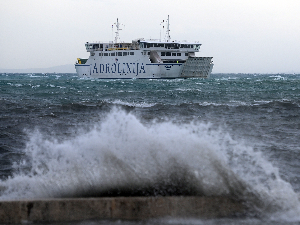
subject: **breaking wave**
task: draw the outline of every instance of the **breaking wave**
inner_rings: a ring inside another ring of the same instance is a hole
[[[75,137],[61,141],[55,138],[43,134],[37,130],[30,134],[29,140],[24,151],[24,158],[14,164],[14,176],[0,182],[0,200],[77,197],[116,196],[147,196],[188,195],[211,196],[225,196],[245,200],[252,208],[261,212],[295,212],[294,215],[298,215],[300,210],[298,196],[293,190],[290,184],[281,179],[278,169],[262,157],[262,153],[240,141],[235,140],[221,128],[216,129],[210,123],[193,122],[186,124],[175,124],[171,122],[153,122],[144,124],[132,114],[118,109],[114,109],[106,115],[107,116],[88,131],[74,130]]]

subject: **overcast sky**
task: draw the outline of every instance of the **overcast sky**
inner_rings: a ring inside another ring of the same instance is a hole
[[[178,40],[199,41],[202,46],[197,56],[213,56],[214,65],[213,73],[300,73],[300,0],[144,0],[14,0],[0,0],[0,69],[11,69],[44,68],[75,63],[76,58],[87,58],[88,54],[85,49],[84,42],[103,41],[109,41],[113,40],[112,25],[119,17],[119,22],[125,25],[120,33],[121,41],[131,41],[137,38],[160,38],[161,27],[159,23],[170,15],[170,32],[172,40]]]

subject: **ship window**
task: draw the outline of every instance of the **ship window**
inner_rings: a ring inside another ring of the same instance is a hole
[[[183,44],[180,46],[183,48],[191,48],[192,46],[193,45]]]
[[[123,56],[127,56],[127,52],[123,52]]]
[[[171,56],[171,52],[166,52],[166,56]]]
[[[185,56],[188,56],[188,53],[185,53]]]
[[[111,56],[115,56],[115,53],[111,53]]]
[[[148,52],[148,55],[150,55],[150,52]]]
[[[104,53],[104,56],[108,56],[108,53]]]
[[[122,52],[118,52],[118,56],[122,56]]]
[[[181,56],[181,53],[177,53],[177,56]]]
[[[176,56],[176,53],[172,53],[172,56]]]
[[[165,52],[161,52],[161,56],[165,56]]]
[[[134,55],[134,52],[130,52],[130,55]]]
[[[102,56],[102,53],[99,53],[99,56]]]
[[[93,47],[93,49],[98,49],[99,48],[99,44],[94,44]]]

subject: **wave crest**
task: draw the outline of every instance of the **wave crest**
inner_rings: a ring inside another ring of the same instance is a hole
[[[32,133],[24,151],[24,158],[14,165],[15,171],[14,176],[0,183],[1,200],[68,197],[122,196],[193,195],[216,196],[225,195],[244,200],[254,208],[260,211],[289,210],[293,208],[299,208],[298,196],[293,190],[290,184],[281,179],[277,168],[263,158],[261,153],[246,145],[241,141],[233,140],[229,134],[221,129],[215,129],[210,123],[199,123],[193,122],[181,125],[170,122],[142,124],[134,115],[118,109],[114,109],[88,132],[73,130],[78,134],[73,138],[62,141],[43,135],[39,130]]]

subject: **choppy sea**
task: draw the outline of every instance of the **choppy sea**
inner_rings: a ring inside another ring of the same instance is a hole
[[[177,195],[228,196],[244,200],[256,212],[244,217],[203,220],[190,218],[180,219],[169,218],[137,222],[123,221],[84,221],[75,224],[300,224],[300,218],[300,86],[300,74],[214,74],[208,79],[137,80],[104,80],[80,79],[74,74],[0,74],[0,200],[34,199],[49,198],[117,196],[162,196]]]

